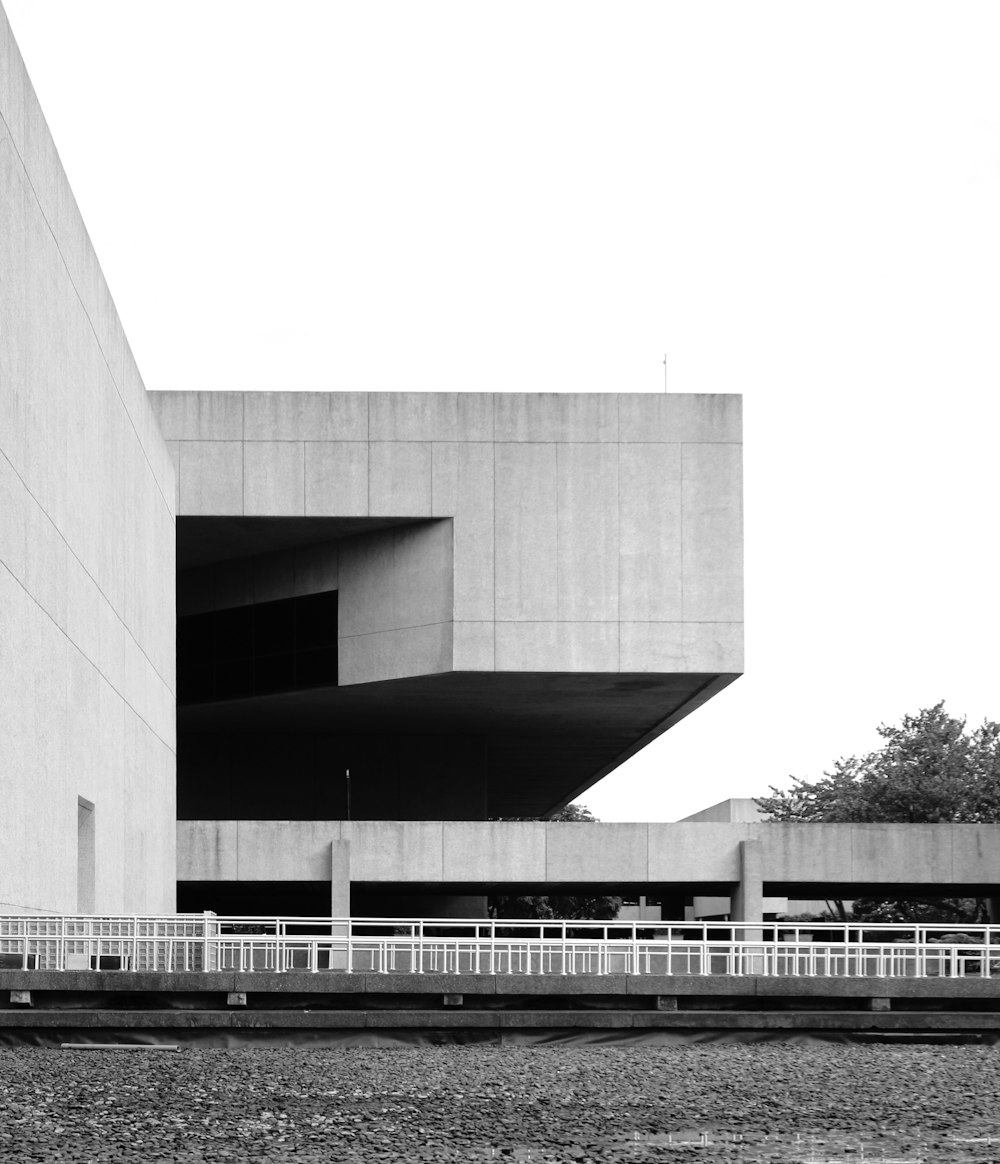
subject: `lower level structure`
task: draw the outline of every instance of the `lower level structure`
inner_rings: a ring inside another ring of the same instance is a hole
[[[663,917],[684,918],[684,899],[695,895],[728,897],[732,921],[763,921],[765,898],[820,899],[941,894],[992,897],[1000,895],[1000,830],[990,825],[809,824],[680,822],[639,824],[475,821],[324,821],[302,822],[217,820],[178,822],[179,894],[183,909],[227,913],[274,913],[334,916],[484,916],[484,896],[493,893],[572,893],[582,891],[655,895],[665,903]]]

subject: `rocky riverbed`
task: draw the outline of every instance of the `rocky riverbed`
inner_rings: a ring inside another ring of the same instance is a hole
[[[0,1049],[0,1161],[24,1161],[465,1161],[488,1160],[577,1161],[711,1160],[824,1162],[829,1160],[1000,1161],[1000,1048],[951,1046],[909,1047],[761,1044],[642,1047],[403,1047],[383,1049],[284,1047],[166,1051]]]

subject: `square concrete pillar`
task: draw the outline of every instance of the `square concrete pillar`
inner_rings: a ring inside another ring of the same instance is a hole
[[[730,920],[734,922],[761,922],[763,918],[763,867],[762,846],[759,839],[745,839],[739,843],[740,880],[732,896]]]
[[[331,947],[329,969],[348,970],[347,940],[349,931],[350,905],[350,841],[334,840],[331,844],[331,897],[330,916],[341,923],[331,925],[331,937],[341,941],[335,941]]]
[[[350,918],[350,841],[334,840],[331,844],[331,902],[330,917],[335,918]]]

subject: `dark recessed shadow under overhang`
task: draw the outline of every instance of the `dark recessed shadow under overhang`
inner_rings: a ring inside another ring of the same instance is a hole
[[[935,897],[959,898],[966,897],[987,897],[1000,893],[1000,877],[994,885],[979,883],[887,883],[865,882],[850,883],[764,882],[764,896],[785,897],[795,900],[850,900],[862,897],[870,897],[893,900],[920,899]]]
[[[445,674],[178,707],[178,728],[181,750],[188,735],[320,734],[459,735],[483,737],[488,755],[488,815],[496,817],[539,817],[573,797],[627,757],[639,743],[694,705],[705,688],[732,678],[696,673],[678,674],[455,672]]]
[[[396,517],[302,517],[182,516],[177,518],[177,571],[183,571],[235,559],[246,558],[315,545],[381,529],[424,522],[428,518]]]

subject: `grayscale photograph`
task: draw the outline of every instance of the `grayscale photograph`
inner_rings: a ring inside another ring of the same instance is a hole
[[[0,0],[0,1160],[4,1163],[451,1161],[996,1164],[1000,1155],[1000,624],[997,617],[997,449],[1000,430],[1000,6],[986,0],[633,0],[513,0],[505,5],[447,0]]]

